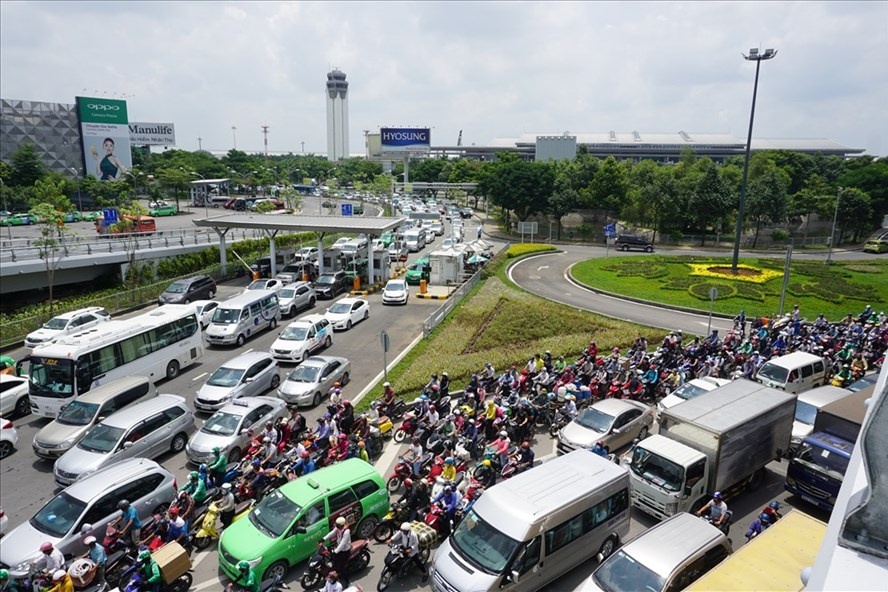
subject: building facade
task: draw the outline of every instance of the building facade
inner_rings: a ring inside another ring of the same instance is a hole
[[[346,74],[336,68],[327,74],[326,91],[327,137],[327,146],[328,158],[332,163],[349,157],[348,83],[346,79]]]
[[[32,145],[43,164],[51,171],[67,175],[82,175],[82,161],[80,128],[75,104],[8,99],[0,99],[0,160],[10,162],[12,155],[21,145],[28,143]]]

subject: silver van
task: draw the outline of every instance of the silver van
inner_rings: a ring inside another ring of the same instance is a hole
[[[127,406],[154,397],[156,392],[150,379],[142,376],[131,376],[114,380],[95,388],[80,396],[61,408],[58,417],[42,428],[35,436],[32,443],[33,450],[37,456],[44,459],[53,460],[59,457],[76,444],[94,425]]]
[[[153,458],[167,451],[179,452],[183,450],[195,428],[193,415],[182,396],[163,394],[117,412],[96,425],[72,448],[60,457],[55,463],[53,472],[56,482],[62,485],[68,485],[85,475],[127,459],[136,457]]]
[[[797,394],[818,386],[825,384],[825,364],[823,358],[806,352],[795,352],[771,359],[762,365],[755,377],[756,381],[770,387],[780,389],[790,393]]]
[[[435,592],[472,591],[533,591],[541,588],[583,562],[597,555],[602,559],[610,556],[629,532],[630,522],[629,471],[589,451],[581,449],[559,457],[493,486],[480,497],[453,532],[436,551],[432,567],[431,587]]]
[[[425,231],[420,228],[414,228],[406,231],[404,234],[404,241],[409,252],[417,252],[421,250],[425,247]]]
[[[219,305],[214,313],[212,320],[205,334],[208,343],[213,345],[228,344],[235,344],[241,348],[247,339],[265,329],[272,329],[276,327],[281,317],[277,293],[272,290],[250,290],[225,301]]]
[[[118,500],[127,499],[138,512],[142,521],[167,508],[176,495],[175,476],[153,460],[141,459],[130,459],[87,476],[55,495],[28,520],[8,533],[0,546],[0,567],[9,569],[13,578],[23,578],[27,573],[27,564],[39,555],[39,546],[44,542],[50,542],[67,557],[81,555],[87,551],[81,540],[90,534],[102,541],[107,524],[121,515],[117,507]]]
[[[576,588],[574,592],[641,590],[653,592],[683,590],[718,564],[732,553],[731,545],[725,534],[707,521],[689,513],[679,513],[656,525],[632,540],[601,564],[583,584]]]

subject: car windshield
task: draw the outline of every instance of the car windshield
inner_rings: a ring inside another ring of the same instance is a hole
[[[251,523],[272,538],[277,538],[285,532],[301,510],[301,507],[286,497],[279,490],[275,490],[265,496],[248,515]]]
[[[109,426],[104,424],[98,424],[81,439],[77,446],[82,449],[90,452],[105,453],[111,452],[116,446],[124,432],[124,429]]]
[[[404,291],[404,284],[401,282],[391,282],[386,285],[385,290],[391,292],[397,292]]]
[[[318,278],[317,283],[323,285],[329,285],[334,283],[334,276],[330,275],[322,275]]]
[[[599,410],[593,407],[590,407],[583,410],[576,420],[577,424],[600,433],[604,433],[608,431],[613,423],[614,417]]]
[[[43,325],[43,329],[56,330],[64,330],[68,324],[68,320],[60,317],[56,317],[51,319]]]
[[[818,408],[815,406],[797,399],[795,415],[795,420],[807,425],[813,426],[817,416]]]
[[[93,420],[99,408],[99,404],[87,403],[81,401],[75,400],[63,408],[57,419],[58,422],[65,425],[82,426],[90,424]]]
[[[200,430],[201,432],[214,435],[227,436],[233,435],[236,431],[240,422],[242,416],[220,411],[211,416],[203,425]]]
[[[295,289],[282,289],[279,293],[279,299],[281,300],[286,299],[290,299],[295,297]]]
[[[258,280],[253,282],[247,286],[247,290],[264,290],[267,284],[268,283],[262,280]]]
[[[230,388],[236,386],[240,381],[246,370],[242,369],[220,367],[211,375],[206,384],[212,386],[225,387]]]
[[[812,446],[809,442],[804,442],[796,454],[792,462],[799,462],[817,467],[831,476],[841,481],[846,472],[850,459],[840,454],[819,446]]]
[[[665,584],[664,578],[660,576],[627,554],[624,550],[620,550],[602,564],[592,575],[594,582],[603,590],[607,592],[620,592],[628,590],[642,590],[650,592],[658,592],[664,588]]]
[[[680,491],[684,477],[684,468],[673,462],[653,453],[641,447],[636,447],[633,452],[632,458],[630,462],[630,470],[642,479],[669,491]]]
[[[451,544],[464,559],[489,574],[500,574],[518,546],[518,542],[499,531],[479,517],[475,511],[471,510],[460,523],[450,538]]]
[[[30,525],[41,532],[56,538],[60,538],[67,534],[77,522],[85,509],[86,504],[63,491],[40,509],[29,521]]]
[[[686,383],[678,388],[673,392],[674,395],[684,400],[688,400],[708,392],[708,390],[690,383]]]
[[[306,340],[308,332],[308,327],[304,326],[287,326],[281,333],[279,337],[282,340],[302,341]]]
[[[173,282],[166,290],[167,293],[183,293],[187,291],[188,283]]]
[[[305,365],[300,365],[288,376],[287,380],[295,382],[312,383],[317,382],[320,371],[320,367]]]
[[[345,314],[350,312],[352,306],[350,303],[338,302],[331,306],[327,311],[334,314]]]
[[[236,323],[240,316],[241,310],[232,308],[218,308],[213,312],[212,323],[217,324],[229,324]]]
[[[788,369],[772,363],[768,361],[759,371],[757,375],[764,378],[781,384],[786,382],[788,375]]]

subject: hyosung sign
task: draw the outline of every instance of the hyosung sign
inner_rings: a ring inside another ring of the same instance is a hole
[[[101,180],[122,180],[127,172],[132,166],[132,161],[126,101],[113,99],[88,97],[76,97],[77,110],[80,126],[84,169],[88,175],[93,176]]]
[[[430,128],[380,128],[380,136],[381,152],[386,153],[409,152],[428,152],[430,148]]]

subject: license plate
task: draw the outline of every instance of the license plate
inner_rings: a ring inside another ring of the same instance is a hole
[[[815,505],[820,505],[821,501],[806,495],[801,495],[800,497],[804,500]]]

